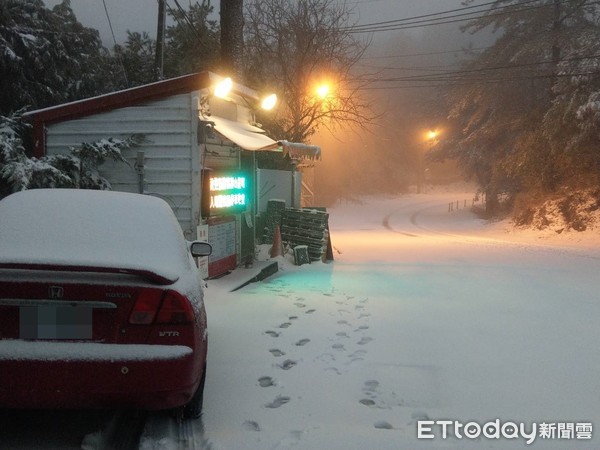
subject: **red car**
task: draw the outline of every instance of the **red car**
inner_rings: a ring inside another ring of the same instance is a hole
[[[15,193],[0,201],[0,408],[104,408],[123,407],[153,410],[179,408],[186,417],[198,417],[201,411],[207,352],[207,330],[201,276],[193,258],[210,254],[210,245],[201,241],[187,242],[169,204],[155,197],[118,192],[62,189],[42,189]]]

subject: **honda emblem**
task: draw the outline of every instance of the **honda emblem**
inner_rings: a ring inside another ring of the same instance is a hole
[[[50,286],[49,289],[49,298],[52,299],[62,299],[64,294],[64,291],[63,287],[59,286]]]

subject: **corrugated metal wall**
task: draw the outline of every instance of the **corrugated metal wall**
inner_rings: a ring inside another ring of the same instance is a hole
[[[107,162],[101,168],[101,174],[107,178],[115,191],[138,192],[138,176],[134,167],[138,151],[144,151],[144,193],[155,195],[164,199],[171,205],[188,238],[195,238],[195,233],[199,203],[199,157],[197,139],[197,101],[192,94],[183,94],[143,105],[123,108],[78,119],[50,125],[47,131],[47,154],[68,153],[69,147],[77,147],[83,142],[92,142],[105,138],[126,138],[133,134],[143,134],[148,141],[139,147],[125,150],[123,153],[130,164]]]

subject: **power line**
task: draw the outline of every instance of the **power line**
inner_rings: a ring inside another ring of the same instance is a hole
[[[415,57],[437,55],[450,54],[455,53],[473,51],[485,50],[490,48],[493,46],[485,46],[487,47],[465,48],[435,52],[429,52],[406,54],[393,55],[371,56],[364,57],[361,59],[385,59],[394,58]]]
[[[600,74],[599,70],[594,72],[578,73],[539,74],[521,75],[517,75],[506,77],[471,77],[467,79],[463,77],[450,74],[443,76],[441,74],[438,76],[408,77],[397,77],[383,78],[372,80],[373,83],[392,82],[402,82],[406,83],[419,82],[427,82],[431,83],[461,81],[471,83],[507,81],[525,80],[543,78],[565,77],[574,76],[591,75]]]
[[[186,12],[181,6],[178,1],[179,0],[174,0],[175,3],[179,11],[179,12],[183,17],[185,21],[196,36],[199,40],[203,39],[201,35],[193,23],[193,22],[189,17]],[[173,9],[167,3],[167,7],[176,20],[179,22],[179,20]]]
[[[478,73],[503,70],[511,70],[523,68],[550,65],[556,65],[554,61],[549,60],[547,61],[540,61],[525,63],[503,65],[453,71],[440,72],[433,75],[426,74],[392,78],[380,79],[377,81],[409,81],[413,79],[417,79],[421,81],[435,81],[437,77],[441,77],[461,75],[473,73]],[[449,66],[431,66],[427,67],[371,67],[376,69],[395,70],[419,70],[437,72],[431,69],[438,67],[451,67]],[[594,54],[592,55],[575,57],[562,59],[559,63],[585,60],[596,59],[600,59],[600,54]],[[372,66],[363,66],[367,68]]]
[[[404,82],[409,84],[389,86],[371,86],[363,87],[364,90],[380,90],[389,89],[439,87],[447,86],[450,84],[453,86],[471,86],[475,83],[484,84],[495,84],[507,82],[535,80],[540,79],[566,78],[576,76],[596,76],[600,75],[600,71],[590,71],[586,72],[549,74],[526,75],[520,76],[487,78],[471,78],[467,80],[461,77],[448,77],[436,79],[431,79],[425,78],[421,79],[415,78],[410,79],[394,78],[374,80],[369,80],[373,83],[390,82]],[[423,84],[410,84],[411,83],[425,83]],[[368,80],[358,80],[363,82]]]
[[[117,46],[116,38],[115,35],[110,17],[106,4],[105,0],[102,0],[105,12],[108,22],[109,26],[112,36],[115,47]],[[129,87],[129,84],[126,71],[120,55],[119,52],[115,52],[117,57],[117,59],[121,67],[125,81],[126,88],[127,87]]]
[[[495,2],[490,2],[485,4],[419,16],[412,17],[390,21],[380,22],[343,28],[340,30],[350,33],[369,33],[385,31],[394,31],[431,26],[461,22],[479,19],[486,17],[493,17],[511,14],[554,6],[549,4],[530,6],[516,9],[514,6],[508,6],[503,8],[497,12],[492,13],[493,9],[482,11],[477,11],[466,13],[450,15],[431,19],[419,20],[415,20],[449,13],[466,9],[480,7]],[[540,0],[525,0],[517,6],[519,6],[539,1]],[[569,0],[559,0],[559,3],[568,3]]]
[[[420,19],[424,18],[437,16],[450,13],[487,6],[496,2],[492,1],[478,5],[468,6],[470,7],[457,8],[440,12],[421,15],[404,18],[385,21],[375,22],[369,24],[357,25],[343,28],[344,31],[352,29],[354,30],[364,28],[369,28],[375,26],[391,24],[398,24],[403,22],[412,21],[416,19]],[[538,0],[524,0],[528,2],[536,1]],[[476,11],[479,13],[480,11]]]
[[[589,71],[554,73],[538,73],[532,72],[505,76],[492,74],[488,76],[485,72],[508,70],[536,66],[554,64],[553,60],[536,62],[474,69],[433,74],[426,74],[410,76],[404,76],[381,78],[356,78],[356,81],[367,82],[372,84],[385,83],[403,83],[402,85],[372,86],[362,88],[368,90],[375,90],[409,88],[431,88],[450,85],[457,86],[473,85],[475,83],[484,84],[496,84],[505,82],[524,81],[528,80],[562,78],[577,76],[600,76],[600,71]],[[584,60],[599,59],[600,54],[562,59],[560,63]]]

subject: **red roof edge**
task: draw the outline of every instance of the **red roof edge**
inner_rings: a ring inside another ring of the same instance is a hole
[[[49,124],[83,117],[124,107],[137,105],[142,103],[209,87],[211,83],[210,72],[201,72],[157,82],[112,93],[64,104],[24,113],[23,118],[32,122],[33,128],[32,132],[33,140],[33,155],[38,158],[46,153],[45,142],[45,126]]]

